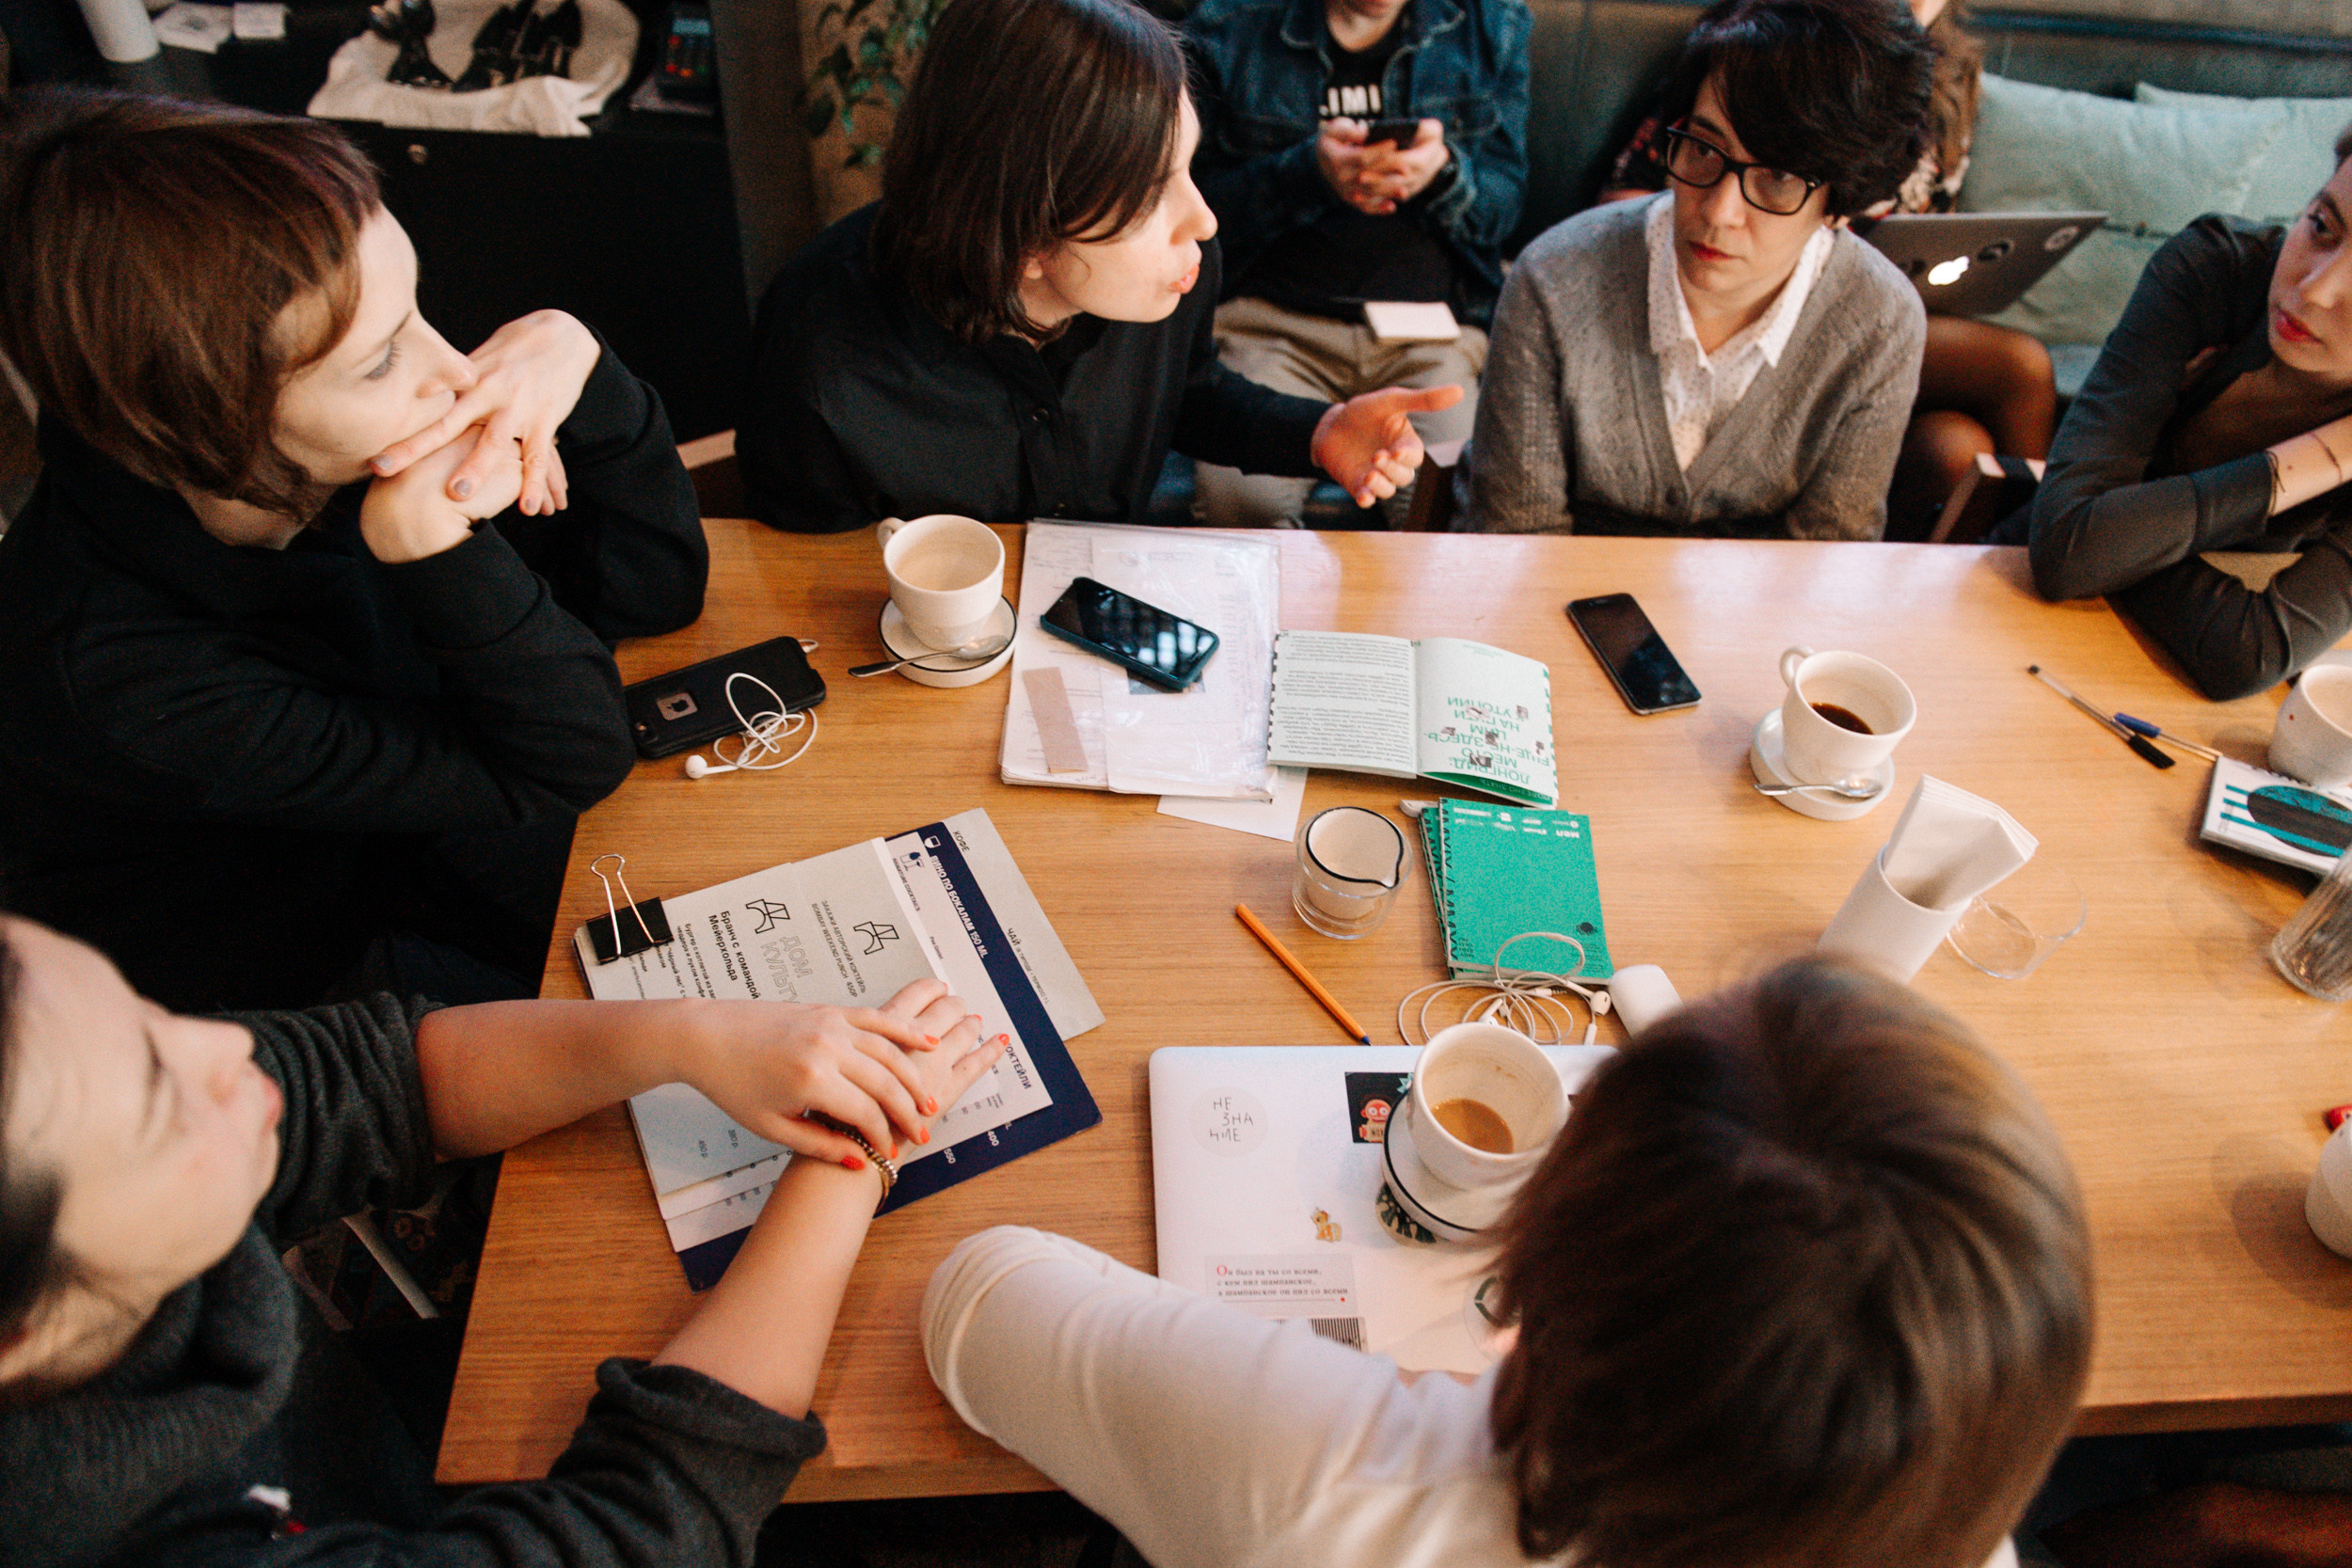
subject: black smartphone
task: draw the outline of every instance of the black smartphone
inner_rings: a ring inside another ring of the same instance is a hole
[[[1220,643],[1216,633],[1082,576],[1040,618],[1044,630],[1122,665],[1148,683],[1172,692],[1191,686]]]
[[[1701,694],[1632,595],[1620,593],[1580,599],[1566,605],[1566,613],[1631,710],[1638,714],[1651,714],[1697,705]]]
[[[728,676],[739,673],[765,684],[789,715],[822,703],[827,691],[822,677],[811,668],[797,638],[780,637],[631,685],[625,689],[626,707],[636,750],[647,759],[669,756],[744,729],[727,697]],[[735,682],[735,703],[746,717],[773,708],[768,691],[747,680]]]
[[[1402,148],[1410,147],[1418,137],[1421,122],[1418,119],[1385,119],[1370,121],[1366,131],[1365,145],[1387,143]]]

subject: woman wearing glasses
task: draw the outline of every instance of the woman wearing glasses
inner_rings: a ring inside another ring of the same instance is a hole
[[[1549,230],[1522,252],[1499,305],[1465,489],[1466,526],[1482,531],[1875,539],[1884,531],[1886,493],[1916,388],[1925,319],[1915,293],[1889,261],[1846,231],[1845,219],[1890,198],[1916,166],[1928,135],[1934,54],[1908,12],[1867,0],[1743,0],[1695,29],[1666,88],[1665,194],[1583,212]]]

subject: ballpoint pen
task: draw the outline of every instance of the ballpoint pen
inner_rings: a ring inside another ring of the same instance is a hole
[[[2068,689],[2042,669],[2038,664],[2028,666],[2028,673],[2036,676],[2099,724],[2124,740],[2130,749],[2159,768],[2169,768],[2176,765],[2177,759],[2157,749],[2151,741],[2092,705]]]
[[[2221,760],[2220,753],[2210,748],[2168,733],[2150,721],[2119,711],[2113,716],[2117,722],[2135,733],[2152,739],[2159,739],[2180,750],[2215,761]]]

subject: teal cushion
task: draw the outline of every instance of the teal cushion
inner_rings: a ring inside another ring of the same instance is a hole
[[[2203,213],[2244,213],[2253,190],[2255,167],[2287,131],[2284,117],[2197,107],[2153,105],[2013,81],[1986,71],[1971,163],[1959,198],[1961,211],[2104,210],[2110,218],[2011,308],[1989,319],[2052,343],[2098,343],[2111,331],[2149,259],[2172,234]]]
[[[2136,87],[2135,102],[2153,106],[2263,116],[2280,123],[2280,133],[2251,170],[2251,187],[2240,215],[2286,224],[2299,215],[2318,188],[2332,176],[2336,161],[2333,150],[2336,138],[2352,119],[2352,98],[2244,99],[2168,89],[2142,83]]]

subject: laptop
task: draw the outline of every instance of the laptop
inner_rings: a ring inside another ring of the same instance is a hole
[[[1406,1046],[1165,1047],[1151,1056],[1149,1072],[1158,1276],[1263,1318],[1306,1318],[1316,1334],[1396,1361],[1405,1370],[1480,1373],[1501,1354],[1500,1330],[1480,1311],[1480,1294],[1492,1278],[1490,1250],[1476,1244],[1402,1242],[1380,1218],[1385,1122],[1406,1087],[1419,1049]],[[1573,1082],[1614,1052],[1608,1046],[1547,1047]]]
[[[2090,211],[1892,214],[1858,232],[1910,277],[1931,314],[1974,317],[1994,313],[2014,303],[2081,242],[2099,230],[2107,214]]]

